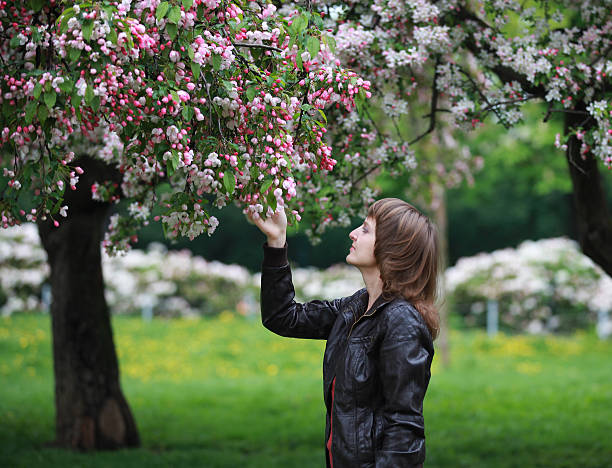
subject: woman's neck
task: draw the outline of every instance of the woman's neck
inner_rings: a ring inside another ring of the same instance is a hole
[[[380,272],[378,268],[372,268],[370,269],[360,269],[362,276],[364,282],[369,296],[367,310],[369,310],[382,292],[382,288],[383,284],[380,276]]]

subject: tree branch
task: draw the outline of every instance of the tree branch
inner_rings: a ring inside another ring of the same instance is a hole
[[[510,83],[516,81],[521,85],[522,89],[535,96],[543,98],[546,94],[545,88],[541,85],[535,86],[527,80],[526,76],[515,71],[508,67],[501,65],[496,65],[488,69],[496,74],[503,83]],[[491,26],[473,13],[464,8],[461,8],[453,13],[452,17],[448,17],[451,24],[471,21],[482,28],[494,30]],[[469,35],[465,42],[468,49],[476,58],[482,50],[494,54],[495,52],[487,43],[481,47],[477,46],[472,38]]]
[[[436,123],[436,116],[437,106],[439,94],[437,87],[438,73],[438,68],[440,61],[439,55],[436,59],[434,70],[434,76],[432,84],[432,91],[431,106],[430,104],[431,111],[429,115],[429,126],[427,130],[422,134],[417,137],[408,143],[409,146],[415,143],[430,133],[435,129]]]

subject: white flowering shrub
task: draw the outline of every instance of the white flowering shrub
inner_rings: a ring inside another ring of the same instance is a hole
[[[122,256],[110,257],[103,253],[103,266],[106,298],[113,314],[138,314],[147,312],[155,316],[175,317],[211,315],[229,311],[244,315],[258,315],[260,274],[252,274],[244,267],[206,260],[187,251],[167,251],[162,244],[151,244],[147,251],[131,250]],[[41,310],[49,307],[41,301],[44,284],[48,281],[49,271],[35,224],[25,224],[0,231],[0,313],[5,316],[17,312]],[[328,299],[350,295],[363,286],[359,271],[349,266],[336,266],[324,271],[294,268],[293,275],[297,300]]]
[[[486,319],[486,301],[498,300],[501,329],[534,333],[570,331],[590,326],[602,312],[609,317],[612,310],[612,280],[578,250],[577,245],[568,239],[559,238],[523,243],[516,249],[505,249],[461,259],[446,272],[447,288],[455,311],[467,326],[484,326]],[[244,267],[206,260],[187,251],[167,251],[162,244],[151,244],[147,251],[132,250],[121,256],[111,257],[102,255],[106,297],[112,312],[116,314],[134,314],[149,313],[154,316],[175,317],[212,315],[225,311],[250,316],[258,315],[260,274],[252,274]],[[25,224],[0,231],[0,314],[5,316],[18,312],[37,311],[49,307],[42,300],[44,284],[48,283],[49,271],[35,225]],[[337,265],[325,270],[310,268],[294,268],[292,273],[297,300],[330,299],[348,296],[364,286],[361,276],[356,268],[346,265]],[[612,322],[609,318],[597,324],[600,336],[612,335]]]
[[[608,313],[612,308],[612,279],[578,250],[576,243],[563,237],[537,241],[526,241],[514,249],[505,249],[461,259],[446,272],[447,289],[451,295],[454,308],[468,326],[484,326],[486,321],[486,301],[498,300],[500,328],[512,331],[526,331],[531,333],[564,332],[586,327],[596,322],[598,312]]]
[[[256,307],[254,299],[258,292],[257,286],[248,270],[240,266],[223,264],[219,262],[209,262],[200,257],[192,255],[190,251],[167,251],[162,244],[151,244],[147,251],[133,250],[123,256],[111,257],[104,255],[103,264],[107,300],[113,313],[123,314],[136,313],[149,309],[152,314],[158,316],[183,316],[212,315],[225,311],[238,311],[246,315],[255,313]]]
[[[14,312],[36,310],[40,308],[41,286],[47,279],[49,271],[46,261],[46,255],[41,246],[35,224],[20,227],[0,230],[0,308],[2,315],[10,315]]]
[[[300,268],[292,270],[292,276],[294,285],[296,292],[296,300],[301,301],[308,301],[318,299],[332,299],[349,296],[358,290],[364,287],[362,277],[358,269],[345,264],[346,265],[336,265],[324,270],[318,270],[314,268]]]

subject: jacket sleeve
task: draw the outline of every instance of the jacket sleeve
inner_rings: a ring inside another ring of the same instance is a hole
[[[282,336],[300,338],[327,339],[339,312],[340,300],[328,301],[313,301],[303,304],[297,303],[294,299],[295,293],[290,269],[287,259],[287,246],[283,249],[271,248],[264,244],[264,261],[262,266],[261,287],[261,303],[262,323],[268,329]]]
[[[380,368],[382,387],[384,398],[382,448],[376,454],[376,467],[414,467],[422,465],[425,458],[425,439],[423,409],[423,402],[430,376],[430,368],[433,355],[433,347],[428,333],[421,324],[416,323],[411,311],[399,309],[391,313],[387,329],[380,348]]]

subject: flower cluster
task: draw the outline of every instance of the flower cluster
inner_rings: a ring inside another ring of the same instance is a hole
[[[66,8],[56,1],[34,6],[27,2],[13,2],[0,17],[0,32],[10,40],[2,42],[0,145],[3,155],[0,160],[7,182],[0,208],[4,227],[24,221],[31,208],[37,210],[32,219],[52,217],[59,224],[58,213],[65,188],[78,185],[76,161],[67,163],[64,154],[85,142],[89,151],[121,172],[124,178],[117,188],[100,179],[91,187],[93,198],[112,203],[127,197],[129,210],[113,219],[105,243],[109,251],[126,250],[140,225],[157,209],[169,235],[194,237],[204,232],[211,234],[219,222],[206,211],[207,202],[220,207],[233,201],[255,213],[266,214],[286,205],[295,219],[303,212],[310,192],[300,189],[316,172],[331,172],[336,163],[327,140],[327,108],[355,109],[355,100],[369,97],[369,84],[339,63],[321,60],[327,49],[321,16],[317,13],[295,9],[281,16],[271,4],[262,8],[254,2],[225,3],[201,0],[180,2],[152,0],[109,2],[76,5]],[[35,200],[22,201],[18,193],[32,189]],[[163,195],[153,193],[163,185]]]

